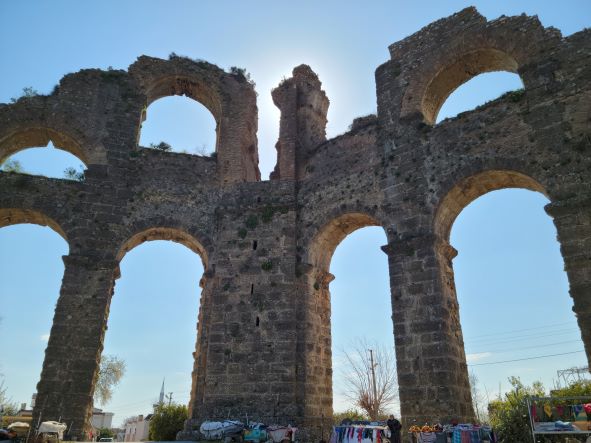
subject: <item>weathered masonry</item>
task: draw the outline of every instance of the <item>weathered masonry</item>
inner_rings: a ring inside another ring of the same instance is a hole
[[[591,364],[591,31],[585,30],[564,39],[556,29],[544,29],[535,17],[504,17],[488,22],[471,7],[429,26],[390,47],[391,59],[376,70],[378,115],[356,119],[347,133],[327,141],[324,130],[329,102],[314,71],[301,65],[271,93],[281,112],[277,165],[270,181],[261,181],[258,166],[256,93],[240,73],[227,73],[212,64],[176,57],[164,60],[142,56],[126,71],[85,70],[64,77],[53,94],[0,105],[0,160],[26,147],[45,145],[49,141],[77,156],[88,166],[84,183],[9,173],[0,174],[0,226],[28,222],[50,226],[67,240],[70,249],[40,381],[34,416],[72,422],[74,434],[81,435],[88,423],[95,380],[119,262],[128,250],[147,240],[168,239],[183,243],[201,256],[205,268],[196,347],[188,428],[203,419],[247,414],[270,422],[295,423],[312,434],[332,412],[329,266],[334,249],[345,236],[363,226],[382,226],[386,232],[396,353],[403,419],[420,421],[469,420],[473,414],[452,264],[455,251],[449,244],[450,225],[466,205],[487,192],[503,188],[523,188],[543,193],[552,201],[546,208],[557,228],[578,324]],[[217,123],[217,157],[211,158],[143,149],[137,143],[146,106],[162,96],[185,94],[209,108]],[[435,126],[440,106],[455,88],[480,73],[499,70],[518,73],[526,88]]]

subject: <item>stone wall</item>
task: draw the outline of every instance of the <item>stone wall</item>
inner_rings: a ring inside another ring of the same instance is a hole
[[[199,254],[204,263],[188,430],[203,420],[247,415],[269,422],[298,424],[303,441],[313,441],[332,414],[332,388],[329,269],[334,248],[351,232],[365,226],[380,226],[386,231],[396,354],[403,422],[470,420],[473,415],[453,271],[454,250],[448,243],[452,223],[467,204],[487,192],[508,187],[539,191],[551,199],[546,211],[554,219],[587,356],[591,358],[591,32],[583,31],[564,39],[556,30],[543,28],[535,17],[504,17],[488,22],[471,7],[433,24],[390,47],[391,59],[376,70],[378,114],[354,120],[349,132],[327,141],[325,134],[328,101],[317,75],[303,64],[271,94],[281,113],[277,166],[270,181],[260,181],[256,136],[257,114],[255,90],[240,72],[227,73],[208,63],[174,56],[168,61],[143,56],[126,71],[87,70],[65,76],[52,95],[23,98],[11,105],[0,104],[0,160],[24,148],[53,143],[77,156],[88,166],[84,183],[0,172],[0,227],[17,223],[47,224],[67,240],[70,249],[40,381],[34,416],[73,422],[72,433],[81,437],[89,422],[93,392],[118,265],[127,251],[145,241],[163,239],[180,242]],[[210,158],[151,150],[136,145],[147,105],[160,97],[183,93],[207,106],[217,121],[217,156]],[[434,125],[440,106],[454,89],[477,74],[494,70],[518,72],[526,88]]]

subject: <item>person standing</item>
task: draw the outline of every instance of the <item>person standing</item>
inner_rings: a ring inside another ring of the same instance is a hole
[[[386,423],[390,431],[391,436],[390,439],[390,443],[401,443],[401,430],[402,426],[399,420],[398,420],[391,414]]]

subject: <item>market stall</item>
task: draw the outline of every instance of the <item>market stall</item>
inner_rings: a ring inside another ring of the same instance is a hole
[[[466,424],[444,425],[437,424],[432,426],[426,425],[421,427],[412,425],[408,432],[411,434],[413,443],[444,443],[457,442],[484,443],[493,443],[497,441],[496,437],[492,429],[488,426],[472,424]]]
[[[58,443],[63,440],[63,435],[67,428],[67,424],[54,421],[45,421],[40,424],[37,430],[37,436],[36,441],[44,443],[51,442]]]
[[[559,435],[572,434],[575,436],[584,436],[591,435],[591,397],[572,396],[574,397],[534,397],[528,398],[528,410],[533,439],[534,443],[538,440],[537,436],[548,435]]]
[[[378,425],[370,425],[352,424],[350,425],[346,425],[334,426],[331,436],[330,443],[389,443],[387,428],[386,426]]]

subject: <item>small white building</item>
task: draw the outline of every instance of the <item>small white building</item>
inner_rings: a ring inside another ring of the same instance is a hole
[[[91,423],[94,429],[98,430],[104,428],[111,429],[112,425],[112,419],[115,413],[109,412],[105,412],[101,409],[93,408],[93,413],[91,419]]]
[[[149,439],[149,424],[153,414],[150,414],[145,417],[142,415],[137,416],[127,420],[125,424],[125,433],[124,440],[125,442],[140,441],[145,441]]]
[[[154,414],[149,414],[145,416],[141,415],[127,419],[124,424],[124,437],[123,441],[128,442],[144,441],[149,440],[149,430],[150,420]],[[153,405],[154,411],[155,413],[159,405],[163,405],[164,399],[164,378],[163,380],[159,397],[159,401]]]

